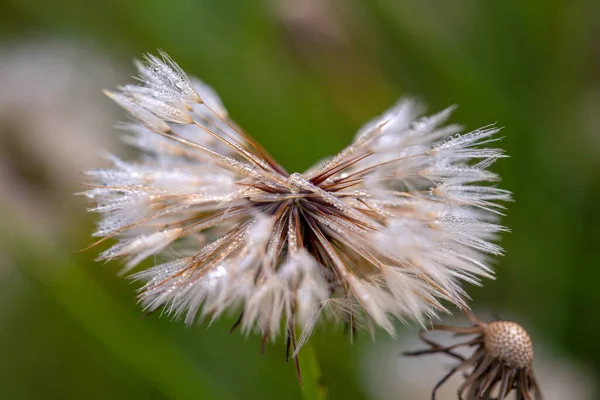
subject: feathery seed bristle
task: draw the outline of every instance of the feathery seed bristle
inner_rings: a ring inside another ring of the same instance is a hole
[[[463,135],[458,125],[444,125],[454,107],[425,118],[420,115],[421,107],[406,98],[360,129],[352,143],[335,156],[302,173],[289,173],[231,119],[214,89],[187,75],[163,52],[159,57],[149,55],[137,65],[140,82],[106,93],[138,120],[125,141],[143,152],[144,156],[134,163],[110,157],[113,166],[87,173],[94,182],[84,194],[97,204],[92,210],[104,215],[94,235],[119,241],[99,256],[100,260],[127,259],[125,273],[147,258],[165,256],[163,263],[132,276],[146,282],[140,291],[140,301],[148,312],[162,307],[165,312],[191,323],[199,318],[214,319],[228,311],[240,312],[239,325],[243,332],[260,331],[264,339],[276,338],[283,328],[296,352],[323,315],[341,319],[354,328],[358,320],[370,330],[376,325],[393,334],[396,320],[414,319],[422,324],[446,310],[442,299],[464,307],[466,294],[463,283],[479,284],[482,278],[492,276],[488,255],[502,255],[503,249],[492,242],[506,229],[496,223],[505,208],[497,203],[510,200],[510,193],[495,186],[500,177],[486,170],[494,161],[505,156],[501,149],[481,147],[497,140],[495,127],[486,127]],[[296,327],[302,332],[296,342]]]

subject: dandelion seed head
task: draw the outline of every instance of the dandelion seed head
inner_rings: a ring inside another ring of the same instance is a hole
[[[257,331],[274,341],[283,330],[296,341],[296,328],[301,330],[298,346],[306,340],[320,319],[336,318],[352,325],[361,320],[370,331],[376,325],[394,335],[396,320],[416,320],[422,323],[447,309],[443,301],[466,307],[463,283],[480,284],[483,277],[492,277],[488,256],[502,254],[502,248],[493,242],[505,229],[496,222],[504,210],[500,202],[510,201],[510,193],[495,186],[500,177],[486,170],[494,161],[505,156],[501,149],[482,147],[496,142],[497,127],[489,126],[464,135],[459,125],[444,125],[454,106],[428,117],[421,116],[423,107],[410,99],[404,99],[359,130],[351,144],[335,156],[322,161],[303,173],[289,173],[231,119],[214,89],[187,74],[162,52],[160,57],[150,55],[138,63],[139,82],[107,93],[138,122],[122,126],[126,133],[124,141],[142,152],[136,161],[125,161],[109,155],[110,167],[87,172],[92,182],[83,194],[96,204],[91,210],[103,216],[94,235],[102,241],[115,237],[118,241],[98,257],[103,260],[126,259],[124,273],[132,270],[149,257],[167,258],[163,263],[131,275],[144,283],[139,293],[141,305],[150,312],[161,308],[164,313],[182,318],[189,324],[200,318],[213,320],[229,310],[241,312],[238,324],[245,333]]]
[[[517,398],[528,399],[542,399],[541,391],[533,371],[534,354],[532,341],[524,328],[515,322],[509,321],[495,321],[487,323],[482,321],[467,311],[467,315],[472,323],[470,327],[457,327],[446,325],[433,325],[430,330],[434,331],[455,333],[455,337],[462,336],[471,336],[451,345],[444,346],[425,337],[426,332],[421,332],[421,339],[431,347],[427,349],[403,353],[408,356],[418,356],[436,354],[444,354],[460,361],[435,385],[432,395],[434,399],[439,388],[454,375],[462,372],[464,380],[458,390],[458,397],[462,398],[467,392],[467,398],[488,399],[488,398],[505,399],[514,390]],[[465,357],[460,352],[461,348],[473,348],[473,353]]]
[[[484,344],[489,353],[494,357],[504,361],[507,365],[517,368],[526,368],[532,365],[534,355],[532,341],[524,328],[514,322],[508,321],[494,321],[487,325],[484,337]]]

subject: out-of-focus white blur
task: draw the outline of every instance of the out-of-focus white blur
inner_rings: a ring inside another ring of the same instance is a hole
[[[8,43],[0,46],[0,205],[5,213],[16,213],[33,228],[55,232],[74,220],[73,213],[83,213],[83,207],[73,207],[74,203],[82,204],[82,200],[73,196],[73,192],[81,190],[80,184],[83,180],[80,171],[99,165],[101,150],[114,148],[116,142],[113,127],[120,114],[117,109],[101,92],[102,87],[112,87],[124,75],[117,71],[107,56],[82,44],[44,39]]]

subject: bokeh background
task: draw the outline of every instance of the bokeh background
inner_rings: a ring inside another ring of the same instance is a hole
[[[235,120],[262,143],[289,170],[303,170],[322,157],[335,153],[350,141],[358,127],[404,94],[419,97],[434,111],[455,103],[460,106],[452,119],[471,129],[495,122],[504,127],[502,145],[511,157],[492,167],[503,176],[503,186],[515,193],[504,223],[513,230],[501,242],[508,252],[497,264],[497,280],[469,290],[482,317],[513,318],[527,327],[539,348],[538,369],[549,399],[599,399],[600,353],[600,2],[588,0],[420,1],[396,0],[169,0],[7,0],[0,1],[0,399],[301,399],[293,365],[284,365],[284,343],[271,344],[261,356],[258,337],[227,334],[231,319],[189,328],[156,315],[144,317],[134,299],[135,285],[116,276],[119,265],[92,262],[97,250],[77,252],[88,244],[95,217],[85,213],[86,202],[71,193],[80,190],[81,171],[98,165],[103,148],[126,155],[112,126],[125,117],[100,91],[126,82],[133,73],[132,58],[163,48],[188,71],[216,88]],[[403,360],[398,353],[417,346],[414,327],[401,327],[398,341],[380,335],[374,344],[365,333],[352,344],[342,330],[328,325],[314,334],[311,344],[321,373],[320,384],[329,399],[426,399],[449,361]],[[455,398],[451,389],[442,398]]]

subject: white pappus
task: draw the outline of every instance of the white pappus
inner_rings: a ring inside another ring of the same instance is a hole
[[[395,319],[424,321],[445,310],[445,300],[466,309],[464,283],[479,284],[481,277],[492,277],[488,258],[503,252],[493,241],[504,228],[495,221],[505,208],[498,201],[510,201],[510,193],[494,186],[499,177],[486,169],[497,159],[505,156],[501,149],[482,147],[496,142],[497,127],[490,126],[462,135],[460,125],[444,125],[453,107],[432,116],[420,117],[420,108],[413,100],[403,100],[364,126],[346,149],[302,174],[290,174],[232,120],[214,90],[187,75],[163,52],[160,57],[149,55],[137,65],[140,83],[106,93],[138,121],[127,126],[126,142],[140,150],[143,155],[138,161],[123,161],[111,155],[112,167],[87,172],[92,181],[84,194],[97,204],[92,210],[103,214],[95,235],[102,239],[117,238],[118,242],[98,256],[102,260],[126,259],[125,273],[148,257],[179,253],[179,257],[134,274],[133,278],[145,282],[138,296],[148,312],[163,307],[163,311],[191,323],[199,317],[213,319],[230,310],[241,313],[237,324],[246,332],[258,330],[265,340],[276,339],[283,328],[294,353],[307,338],[321,317],[336,316],[354,327],[358,321],[370,329],[378,325],[393,335]]]

